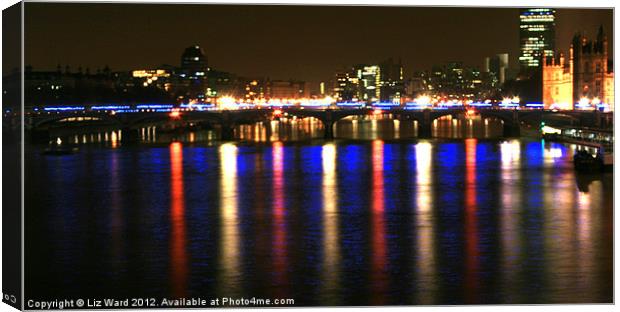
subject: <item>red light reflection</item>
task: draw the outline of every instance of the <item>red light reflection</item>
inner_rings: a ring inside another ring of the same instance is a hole
[[[275,277],[275,284],[278,285],[277,290],[279,296],[285,296],[287,281],[286,270],[287,272],[287,265],[286,218],[284,188],[284,166],[283,147],[282,142],[274,142],[272,151],[273,161],[273,232],[274,237],[273,244],[274,258],[273,262]]]
[[[171,175],[170,181],[171,189],[170,195],[171,199],[171,210],[170,214],[171,230],[170,246],[171,262],[171,279],[174,296],[178,298],[186,296],[186,290],[188,271],[188,262],[186,248],[187,241],[186,236],[185,211],[183,177],[183,163],[182,146],[180,142],[175,142],[170,145],[170,153]]]
[[[476,139],[465,139],[465,146],[466,151],[465,160],[466,169],[465,176],[465,237],[466,241],[465,278],[465,283],[466,301],[470,303],[478,302],[477,294],[479,283],[478,277],[479,263],[478,236],[476,211],[477,213],[476,184]]]
[[[371,216],[372,232],[371,236],[372,242],[371,275],[371,283],[373,291],[373,304],[379,305],[384,303],[384,296],[387,289],[387,276],[386,272],[387,262],[387,256],[385,231],[384,208],[385,210],[384,191],[383,158],[384,150],[384,143],[378,139],[372,142],[372,212]]]

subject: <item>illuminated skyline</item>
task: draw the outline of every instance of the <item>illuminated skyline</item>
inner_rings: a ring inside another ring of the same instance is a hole
[[[95,69],[108,65],[114,70],[128,70],[138,68],[155,68],[163,64],[178,64],[182,48],[195,44],[203,47],[212,67],[246,76],[268,76],[274,79],[300,79],[316,83],[332,78],[334,69],[351,64],[378,62],[389,57],[402,58],[406,78],[414,71],[429,69],[434,64],[458,60],[468,65],[481,67],[485,56],[508,52],[512,63],[516,65],[519,52],[519,8],[392,7],[319,6],[268,6],[161,4],[95,4],[27,3],[25,23],[26,31],[26,63],[37,69],[54,69],[58,64]],[[557,9],[557,49],[567,49],[574,33],[581,30],[593,35],[601,24],[608,30],[612,38],[612,9]]]

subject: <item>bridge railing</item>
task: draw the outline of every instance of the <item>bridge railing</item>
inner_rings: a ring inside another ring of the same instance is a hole
[[[284,110],[289,109],[336,110],[359,109],[404,110],[424,110],[471,109],[479,111],[486,110],[507,110],[530,111],[596,113],[601,111],[585,110],[577,108],[572,110],[547,109],[540,103],[529,103],[524,105],[512,104],[497,104],[476,102],[465,104],[448,103],[432,105],[412,102],[404,103],[376,103],[370,104],[362,102],[338,102],[340,103],[306,105],[285,103],[275,104],[267,104],[237,103],[223,107],[210,103],[174,104],[157,104],[107,105],[95,105],[53,106],[35,107],[25,110],[26,114],[43,114],[99,113],[131,113],[185,111],[230,111],[254,109],[277,109]]]

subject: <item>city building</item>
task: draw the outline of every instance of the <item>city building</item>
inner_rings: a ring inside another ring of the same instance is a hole
[[[591,101],[599,102],[607,104],[611,110],[613,110],[614,100],[614,76],[612,63],[609,59],[607,37],[601,25],[599,29],[596,40],[591,40],[580,34],[576,34],[573,39],[570,50],[571,52],[571,62],[573,70],[573,99],[577,102],[581,101],[585,98]]]
[[[502,53],[491,57],[486,57],[485,59],[483,71],[484,73],[488,73],[493,75],[493,84],[503,85],[506,80],[509,73],[509,57],[508,53]]]
[[[177,98],[185,102],[192,100],[205,100],[207,91],[208,73],[209,70],[207,60],[203,50],[198,45],[194,45],[185,49],[181,57],[181,62],[180,67],[176,73],[176,84]]]
[[[380,74],[381,78],[380,87],[380,92],[379,97],[381,102],[387,102],[400,103],[404,93],[403,67],[400,59],[397,63],[390,58],[380,64]]]
[[[370,103],[379,102],[385,102],[400,103],[404,93],[403,68],[401,61],[395,62],[391,58],[377,65],[359,64],[351,68],[338,71],[335,76],[334,93],[338,101],[361,101]]]
[[[142,70],[132,70],[132,77],[138,81],[138,85],[142,84],[142,86],[146,87],[151,86],[155,86],[166,91],[170,91],[172,88],[171,79],[171,71],[164,69],[144,69]]]
[[[181,60],[181,65],[180,69],[181,73],[186,73],[188,76],[196,78],[204,76],[208,68],[208,62],[203,50],[198,45],[194,45],[185,49],[182,55]]]
[[[338,102],[345,102],[358,101],[359,79],[356,74],[350,70],[342,70],[337,72],[335,76],[334,89],[334,94]]]
[[[290,80],[288,81],[274,80],[268,82],[268,97],[278,99],[292,99],[309,98],[309,91],[307,87],[305,82],[301,81],[296,81]]]
[[[543,104],[546,109],[552,108],[567,109],[574,109],[573,92],[573,74],[571,64],[565,62],[565,57],[561,52],[557,55],[547,55],[545,56],[542,68],[542,77],[543,85],[542,90],[543,100]]]
[[[450,62],[442,66],[434,65],[431,71],[415,73],[413,78],[408,82],[408,92],[410,96],[425,95],[446,100],[454,100],[461,101],[486,99],[493,90],[492,85],[489,81],[491,76],[475,68],[463,66],[462,62]]]
[[[381,67],[377,65],[359,65],[355,67],[355,71],[359,80],[359,85],[358,98],[363,101],[372,103],[380,101],[381,97]]]
[[[24,72],[24,103],[26,107],[53,105],[80,105],[87,106],[99,104],[106,104],[116,102],[124,103],[137,102],[169,102],[173,99],[166,88],[170,86],[167,80],[170,72],[159,70],[145,70],[112,72],[107,66],[102,69],[97,69],[92,73],[89,68],[84,69],[80,67],[75,71],[71,70],[69,66],[62,67],[58,65],[56,70],[47,71],[35,70],[31,66],[27,66]]]
[[[422,95],[428,92],[428,88],[429,84],[427,72],[423,71],[421,72],[419,71],[414,73],[412,77],[408,79],[405,83],[405,93],[408,97],[412,98],[416,98],[417,96]]]
[[[261,78],[260,79],[250,79],[245,83],[244,94],[243,98],[247,101],[251,101],[263,99],[267,98],[269,93],[267,84],[266,80]]]
[[[207,84],[206,95],[209,100],[213,101],[213,99],[222,96],[231,96],[237,98],[244,97],[246,93],[245,90],[247,82],[236,75],[232,73],[209,68],[207,80]]]
[[[539,72],[540,67],[540,63],[545,53],[552,54],[555,48],[555,9],[547,8],[529,8],[520,10],[520,53],[519,60],[522,74],[530,74],[533,72]]]
[[[543,104],[548,108],[553,106],[564,109],[574,109],[576,104],[593,108],[597,105],[603,105],[605,109],[614,110],[614,78],[613,67],[609,59],[607,38],[602,28],[599,28],[596,40],[591,40],[580,34],[574,35],[570,49],[570,56],[567,64],[563,54],[559,53],[559,58],[552,54],[548,54],[542,67],[543,73],[542,85],[543,93]]]

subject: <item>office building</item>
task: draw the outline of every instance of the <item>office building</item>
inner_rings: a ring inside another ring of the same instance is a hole
[[[359,85],[358,98],[363,101],[371,103],[380,101],[381,95],[381,70],[380,66],[376,65],[357,65],[355,70],[359,79]]]
[[[334,89],[334,94],[338,102],[345,102],[358,101],[359,79],[357,76],[357,73],[350,70],[342,70],[337,72],[335,76]]]
[[[545,53],[552,54],[555,48],[555,9],[547,8],[529,8],[520,10],[520,53],[519,60],[522,74],[528,74],[532,72],[536,72],[540,67],[540,63]]]
[[[194,45],[185,49],[181,57],[181,63],[176,75],[177,96],[179,100],[186,102],[192,100],[202,101],[206,99],[208,75],[208,66],[207,59],[202,49],[198,45]]]
[[[338,101],[361,101],[369,103],[384,102],[400,103],[404,93],[403,72],[403,67],[401,61],[395,62],[391,58],[379,64],[359,64],[349,69],[341,70],[336,73],[334,89],[334,93]]]
[[[379,98],[381,102],[385,102],[400,103],[404,93],[403,68],[401,60],[394,62],[392,58],[390,58],[380,64],[380,73],[381,77]]]

